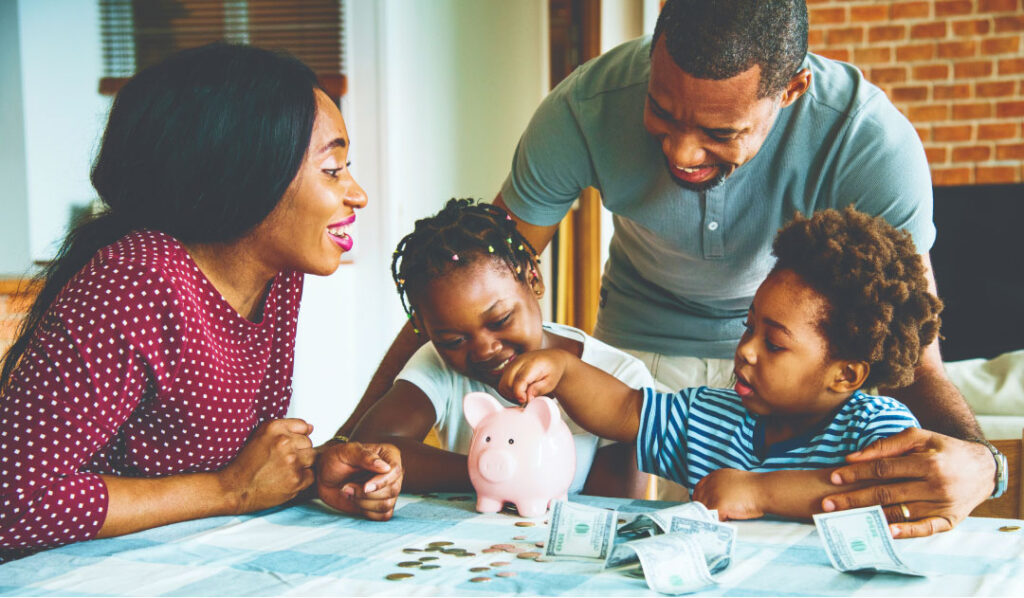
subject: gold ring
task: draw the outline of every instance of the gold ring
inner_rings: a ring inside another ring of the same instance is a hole
[[[899,507],[904,520],[905,521],[909,521],[911,517],[909,509],[905,503],[899,503]]]

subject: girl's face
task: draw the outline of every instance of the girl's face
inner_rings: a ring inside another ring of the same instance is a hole
[[[855,381],[851,383],[850,362],[830,359],[827,341],[819,327],[828,306],[825,298],[809,286],[794,271],[782,270],[773,273],[760,285],[748,313],[746,328],[735,353],[736,390],[748,410],[759,415],[780,415],[812,425],[839,406],[859,385]]]
[[[455,269],[432,281],[415,297],[416,312],[422,331],[426,333],[443,359],[454,369],[467,377],[496,386],[505,367],[517,356],[525,352],[542,348],[544,337],[539,303],[533,288],[517,279],[505,264],[497,259],[477,259],[472,264]]]
[[[336,104],[320,90],[315,90],[317,112],[308,148],[299,171],[276,207],[253,231],[254,249],[272,272],[292,270],[321,275],[331,274],[339,267],[342,254],[352,249],[353,241],[346,231],[355,220],[355,210],[366,206],[367,200],[365,192],[353,178],[348,166],[349,139],[344,121]]]

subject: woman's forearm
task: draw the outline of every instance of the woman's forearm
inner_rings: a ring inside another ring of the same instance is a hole
[[[173,523],[204,517],[233,514],[237,513],[242,499],[224,487],[216,473],[176,474],[158,478],[131,478],[108,475],[100,476],[106,485],[108,494],[108,505],[106,517],[96,537],[99,538],[117,536]]]

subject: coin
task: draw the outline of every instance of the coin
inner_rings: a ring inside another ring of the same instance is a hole
[[[484,548],[481,552],[485,553],[489,553],[504,552],[500,549],[497,549],[492,547],[488,548]]]
[[[522,559],[532,559],[540,556],[542,553],[531,551],[525,551],[517,554],[517,558]]]
[[[515,545],[507,543],[502,543],[500,544],[496,544],[490,547],[495,549],[505,551],[510,550],[515,548]]]
[[[439,565],[431,564],[426,564],[420,567],[421,570],[427,570],[436,569],[440,567]]]
[[[536,562],[549,562],[552,560],[543,556],[537,556],[539,557],[532,559]]]
[[[385,579],[394,581],[407,579],[413,577],[413,574],[407,573],[393,573],[386,576]]]
[[[480,572],[487,571],[491,568],[490,567],[484,566],[476,566],[478,567],[473,567],[469,569],[469,571],[474,572]]]
[[[504,561],[496,561],[489,564],[493,567],[498,567],[507,566],[511,563],[510,562]]]
[[[444,548],[440,551],[445,554],[457,554],[465,551],[463,550],[465,549],[457,548]]]
[[[488,582],[491,581],[491,577],[481,576],[479,577],[475,577],[470,579],[471,582],[478,583]]]
[[[419,561],[405,561],[403,562],[398,562],[397,566],[405,568],[418,567],[423,564]]]
[[[999,531],[1004,532],[1010,532],[1017,531],[1021,529],[1021,527],[1016,525],[1007,525],[1009,526],[1004,526],[999,528]]]
[[[405,548],[404,547],[403,552],[409,554],[421,552],[424,550],[417,548]]]
[[[517,521],[519,522],[515,522],[515,526],[520,527],[531,527],[535,526],[535,523],[530,521]]]
[[[424,562],[433,561],[438,559],[438,557],[434,556],[424,556],[419,558],[419,561]]]
[[[523,535],[513,536],[513,540],[521,541],[522,540],[526,540],[527,536]]]
[[[464,552],[460,553],[455,556],[464,557],[471,557],[476,556],[476,553],[470,552]]]
[[[437,547],[452,546],[454,543],[450,541],[435,541],[429,543],[428,546],[433,547]]]
[[[495,574],[499,577],[513,577],[517,575],[518,574],[514,571],[500,571]]]
[[[535,542],[535,546],[538,547],[542,548],[545,546],[545,542],[541,541],[537,541],[539,542]]]
[[[622,518],[619,518],[617,521],[618,524],[621,525],[627,522],[626,521],[626,520]]]

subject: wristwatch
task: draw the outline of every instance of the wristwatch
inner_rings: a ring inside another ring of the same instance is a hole
[[[341,434],[336,434],[331,440],[330,442],[342,444],[340,443],[349,443],[350,439],[347,435]]]
[[[1008,486],[1009,471],[1007,459],[997,448],[987,441],[983,439],[977,439],[977,441],[984,446],[991,452],[994,459],[996,467],[995,478],[995,487],[990,499],[998,498],[1004,494]]]

